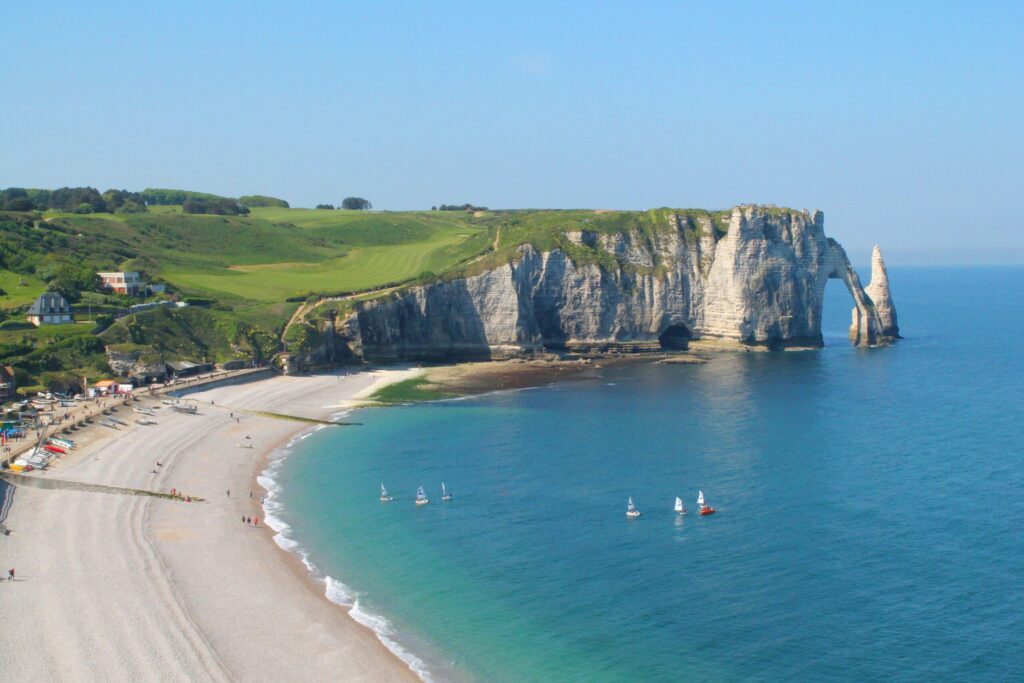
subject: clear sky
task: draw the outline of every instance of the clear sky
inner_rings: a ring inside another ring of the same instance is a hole
[[[384,209],[429,208],[432,204],[469,202],[496,208],[575,208],[723,207],[751,202],[825,210],[827,230],[858,255],[878,241],[899,261],[1024,261],[1024,232],[1018,203],[1024,179],[1024,2],[882,3],[431,2],[407,3],[277,2],[7,2],[0,25],[0,60],[4,64],[0,105],[0,186],[176,187],[232,195],[267,193],[305,207],[358,194]]]

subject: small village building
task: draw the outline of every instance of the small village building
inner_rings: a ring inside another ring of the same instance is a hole
[[[0,403],[4,403],[16,399],[16,385],[14,369],[9,366],[0,366]]]
[[[127,381],[121,380],[102,380],[93,383],[89,386],[88,393],[89,397],[99,397],[126,394],[130,394],[134,388],[133,384]]]
[[[167,370],[169,375],[176,378],[184,377],[208,372],[212,370],[212,364],[208,363],[194,363],[189,361],[179,360],[177,361],[171,361],[167,362]]]
[[[98,272],[97,274],[101,279],[104,288],[115,293],[133,296],[139,296],[145,294],[147,290],[146,284],[141,280],[140,273],[136,271],[119,271],[115,272]]]
[[[72,312],[70,306],[64,296],[58,292],[46,292],[36,299],[28,311],[27,316],[28,321],[37,326],[53,324],[73,323]]]

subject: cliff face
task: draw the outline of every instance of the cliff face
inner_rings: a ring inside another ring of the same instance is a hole
[[[651,233],[605,234],[582,232],[568,234],[576,261],[560,248],[542,253],[525,244],[510,262],[478,275],[416,287],[381,299],[357,304],[354,313],[337,324],[338,340],[348,347],[345,352],[370,360],[434,359],[477,357],[507,357],[554,349],[591,350],[684,348],[690,338],[716,338],[774,347],[822,345],[821,318],[824,291],[828,278],[843,279],[855,302],[855,319],[850,335],[861,345],[882,343],[895,334],[895,314],[885,286],[888,317],[883,318],[838,244],[825,236],[822,212],[799,212],[747,205],[733,210],[726,234],[717,232],[709,219],[673,216],[666,229]]]

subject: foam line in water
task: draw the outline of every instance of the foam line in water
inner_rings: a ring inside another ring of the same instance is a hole
[[[396,639],[396,633],[390,622],[385,617],[364,610],[360,604],[358,597],[345,585],[329,576],[324,579],[326,588],[324,593],[328,599],[337,604],[347,608],[350,616],[358,623],[370,629],[382,644],[409,667],[418,677],[426,683],[432,683],[433,680],[425,664],[421,659],[398,643]]]
[[[404,647],[396,640],[397,634],[390,622],[384,617],[364,610],[361,606],[357,595],[342,583],[332,577],[323,575],[312,561],[306,548],[291,535],[292,527],[280,517],[285,505],[280,501],[281,487],[276,478],[295,445],[325,426],[321,425],[295,437],[281,449],[272,453],[264,470],[257,478],[257,482],[266,492],[263,502],[263,515],[265,524],[275,532],[273,539],[280,548],[297,556],[315,579],[324,581],[325,587],[325,598],[347,609],[350,617],[358,623],[372,631],[381,643],[425,683],[433,683],[433,679],[423,660]]]

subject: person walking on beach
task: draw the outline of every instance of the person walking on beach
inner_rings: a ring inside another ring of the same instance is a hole
[[[229,488],[226,492],[226,497],[230,498],[230,490]]]
[[[253,496],[253,492],[254,491],[250,490],[249,496],[250,500]]]
[[[8,571],[8,581],[12,581],[15,580],[15,568],[10,568]]]
[[[244,524],[246,522],[246,518],[243,514],[242,517],[241,517]]]

